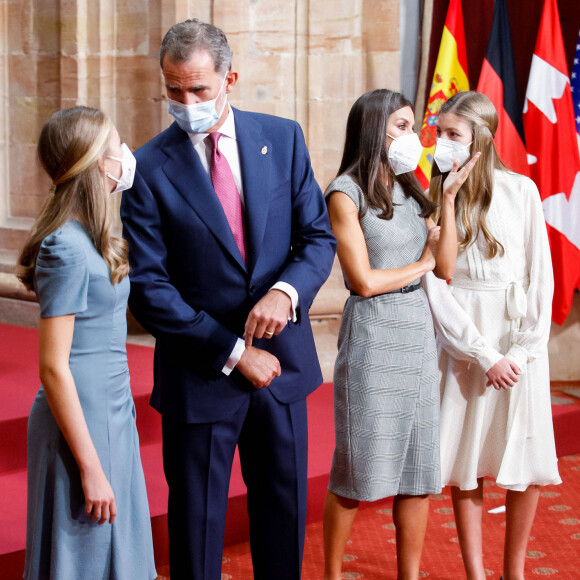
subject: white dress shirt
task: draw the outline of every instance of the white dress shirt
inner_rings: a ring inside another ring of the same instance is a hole
[[[219,130],[222,136],[219,140],[219,149],[229,163],[241,200],[242,206],[245,210],[243,187],[233,111],[228,103],[229,110],[228,115]],[[212,146],[210,141],[205,139],[209,133],[188,133],[204,169],[209,177],[212,152]],[[280,290],[287,294],[291,298],[292,313],[289,319],[296,323],[297,317],[296,313],[298,306],[298,294],[295,288],[286,282],[279,281],[272,286],[271,290],[275,289]],[[245,341],[239,337],[222,371],[225,375],[229,375],[240,359],[245,349]]]

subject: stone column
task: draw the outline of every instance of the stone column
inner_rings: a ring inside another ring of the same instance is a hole
[[[3,0],[0,4],[0,223],[1,225],[9,214],[9,197],[6,195],[9,189],[9,142],[10,128],[8,74],[8,56],[9,52],[8,45],[8,4]]]
[[[36,142],[41,125],[59,105],[58,72],[58,62],[56,58],[59,48],[56,32],[56,22],[58,11],[54,2],[45,2],[25,0],[18,2],[2,0],[0,4],[0,20],[2,24],[2,46],[0,90],[2,122],[0,126],[2,147],[2,176],[0,180],[0,250],[2,254],[0,261],[0,271],[10,270],[15,255],[26,239],[31,223],[48,191],[49,183],[36,162]]]
[[[400,83],[400,69],[399,65],[400,51],[399,17],[400,0],[364,0],[363,15],[363,36],[365,44],[367,80],[367,90],[374,88],[387,88],[399,91]]]

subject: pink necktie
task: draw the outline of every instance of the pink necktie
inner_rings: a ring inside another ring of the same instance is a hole
[[[210,173],[214,188],[220,201],[238,247],[244,262],[247,263],[246,257],[245,234],[243,212],[240,195],[235,182],[229,163],[218,147],[218,142],[222,134],[218,132],[213,132],[208,134],[212,141],[213,148],[210,169]]]

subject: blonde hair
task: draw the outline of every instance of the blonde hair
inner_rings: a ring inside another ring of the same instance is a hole
[[[491,203],[493,191],[493,173],[495,169],[505,170],[507,169],[499,157],[494,144],[494,138],[498,125],[498,118],[496,110],[490,99],[483,94],[472,91],[458,93],[445,102],[441,107],[439,114],[452,113],[470,124],[472,129],[471,153],[481,152],[481,156],[460,189],[456,199],[455,213],[457,219],[460,215],[463,228],[463,234],[459,241],[459,250],[464,250],[473,244],[481,231],[488,246],[488,258],[504,255],[504,248],[487,227],[486,217]],[[442,174],[434,163],[429,190],[430,197],[438,205],[434,218],[439,222],[443,183],[446,174]]]
[[[34,289],[34,272],[40,247],[44,239],[70,219],[74,218],[81,222],[93,244],[108,266],[112,283],[119,283],[129,273],[128,248],[126,241],[111,234],[111,225],[108,215],[108,196],[98,162],[108,149],[113,124],[107,116],[99,110],[82,106],[78,106],[56,112],[43,127],[38,142],[37,153],[43,168],[52,180],[50,191],[31,230],[30,236],[19,257],[18,277],[28,289]]]

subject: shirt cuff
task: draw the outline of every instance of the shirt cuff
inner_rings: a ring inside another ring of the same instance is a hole
[[[291,300],[292,310],[291,315],[289,315],[288,319],[295,323],[297,322],[297,309],[299,305],[299,299],[298,294],[295,288],[291,285],[283,281],[279,281],[272,286],[269,290],[279,290],[285,293],[289,296]]]
[[[239,361],[241,357],[245,350],[245,341],[239,337],[222,371],[226,376],[230,374]]]
[[[475,356],[478,362],[485,372],[491,369],[495,364],[501,360],[504,356],[493,348],[489,346],[484,346]]]
[[[529,359],[528,354],[526,349],[517,344],[512,344],[505,356],[513,362],[519,366],[522,375],[523,373],[524,375],[527,365]]]

